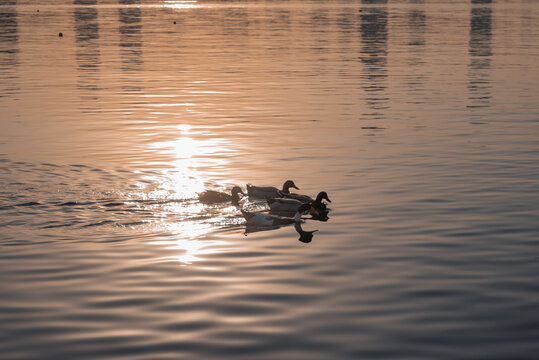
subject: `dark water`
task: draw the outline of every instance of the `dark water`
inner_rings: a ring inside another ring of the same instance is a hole
[[[77,0],[40,3],[33,1],[3,0],[0,9],[0,358],[11,359],[209,359],[536,359],[539,352],[539,13],[539,4],[532,1],[378,1],[166,2]],[[317,230],[311,243],[301,243],[293,226],[245,234],[244,220],[234,205],[201,205],[196,194],[206,189],[227,189],[248,183],[279,185],[292,178],[305,194],[326,190],[332,201],[329,222],[304,222],[303,230]]]

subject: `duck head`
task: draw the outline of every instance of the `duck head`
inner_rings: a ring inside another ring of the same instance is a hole
[[[315,201],[318,203],[322,203],[320,202],[325,199],[327,201],[330,203],[331,203],[331,201],[328,196],[326,192],[324,190],[317,195],[317,197]]]
[[[244,193],[240,187],[238,186],[234,186],[231,191],[232,195],[237,194],[235,195],[242,193],[240,194],[244,195]]]
[[[295,188],[295,189],[299,190],[299,189],[292,180],[287,180],[283,185],[282,193],[288,194],[290,193],[289,189],[291,188]]]
[[[231,189],[232,196],[232,203],[236,204],[238,203],[240,199],[239,194],[245,195],[241,188],[237,186],[236,186]]]

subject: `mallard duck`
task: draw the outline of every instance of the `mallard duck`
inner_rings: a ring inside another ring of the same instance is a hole
[[[314,207],[318,206],[318,208],[322,208],[325,209],[325,204],[320,200],[325,199],[331,203],[326,192],[322,191],[317,195],[316,200],[307,195],[296,194],[294,193],[282,194],[283,199],[284,198],[293,199],[300,201],[302,203],[313,203],[316,205],[312,207]]]
[[[294,212],[301,206],[302,202],[299,200],[287,198],[268,198],[267,202],[269,206],[272,211],[283,212]],[[316,200],[309,202],[312,208],[311,212],[314,216],[319,215],[318,212],[325,212],[327,208],[326,204],[322,200],[327,200],[328,202],[332,202],[328,197],[327,193],[324,191],[318,194]]]
[[[250,184],[247,184],[247,192],[250,197],[263,198],[268,198],[281,197],[285,194],[289,194],[290,193],[289,189],[292,187],[299,190],[292,180],[287,180],[283,185],[282,191],[274,187],[262,187],[254,186]]]
[[[308,212],[311,208],[310,204],[302,204],[297,210],[295,214],[294,218],[288,218],[270,215],[262,213],[254,213],[246,211],[242,209],[241,210],[242,213],[247,222],[247,225],[269,227],[273,227],[295,223],[301,221],[301,215]]]
[[[203,203],[210,204],[214,203],[233,202],[231,203],[238,206],[240,198],[239,194],[245,195],[240,187],[236,186],[231,189],[231,195],[229,194],[212,190],[209,190],[199,194],[199,201]]]

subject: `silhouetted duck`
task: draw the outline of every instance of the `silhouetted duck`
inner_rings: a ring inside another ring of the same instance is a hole
[[[250,197],[264,198],[268,198],[281,197],[285,194],[289,194],[290,193],[289,189],[292,187],[299,190],[292,180],[287,180],[283,185],[282,191],[274,187],[260,187],[247,184],[247,192]]]
[[[294,218],[287,218],[260,213],[252,213],[241,209],[242,214],[246,220],[248,225],[259,226],[273,227],[281,225],[285,225],[295,223],[301,221],[301,216],[309,211],[311,207],[310,204],[302,204],[297,210],[295,214]]]
[[[199,201],[203,203],[210,204],[215,203],[232,202],[232,204],[237,205],[239,204],[240,198],[239,194],[245,195],[240,187],[236,186],[231,189],[231,195],[229,194],[212,190],[209,190],[199,194]]]
[[[300,200],[288,198],[268,198],[267,201],[269,206],[272,211],[280,211],[293,212],[297,210],[302,203],[302,201]],[[326,211],[327,207],[325,203],[321,200],[326,200],[329,202],[331,202],[326,192],[322,190],[317,196],[316,200],[311,200],[304,203],[310,203],[313,209],[318,212],[322,211],[322,212]],[[320,215],[317,213],[311,212],[315,215]]]

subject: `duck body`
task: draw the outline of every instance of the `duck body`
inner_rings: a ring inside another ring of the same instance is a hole
[[[241,209],[242,214],[246,220],[247,224],[251,226],[268,227],[275,227],[301,222],[301,215],[309,211],[311,207],[310,204],[301,204],[295,213],[294,218],[289,218],[272,215],[261,213],[254,213]]]
[[[231,194],[229,194],[212,190],[209,190],[199,194],[199,201],[206,204],[220,203],[227,202],[231,202],[237,205],[239,202],[240,198],[239,194],[244,194],[240,187],[235,186],[231,191]]]
[[[289,193],[287,194],[281,193],[281,197],[289,199],[292,199],[297,200],[302,203],[307,203],[312,202],[315,200],[314,199],[307,195],[298,194],[294,193]]]
[[[325,191],[321,191],[317,196],[315,200],[308,195],[296,194],[295,193],[281,194],[283,198],[288,199],[293,199],[298,201],[302,203],[311,203],[313,207],[318,210],[326,210],[327,207],[326,204],[321,201],[326,200],[331,203],[331,201],[328,197],[327,193]]]
[[[279,212],[294,212],[304,203],[300,200],[286,197],[284,198],[273,198],[267,199],[268,205],[272,211]],[[304,202],[311,205],[311,213],[315,216],[319,216],[321,212],[327,214],[327,205],[321,200],[326,200],[329,202],[331,202],[326,192],[322,190],[317,196],[315,200]],[[305,197],[310,199],[311,198],[305,195],[300,195]]]
[[[288,212],[295,213],[303,203],[298,200],[286,198],[268,198],[267,201],[268,205],[273,212]]]
[[[282,191],[274,187],[263,187],[255,186],[247,183],[247,192],[250,197],[261,198],[274,198],[281,197],[285,194],[289,194],[290,193],[289,189],[292,187],[299,190],[292,180],[287,180],[283,185]]]

